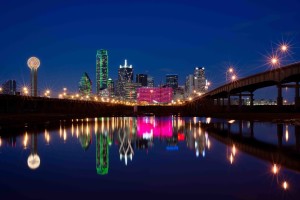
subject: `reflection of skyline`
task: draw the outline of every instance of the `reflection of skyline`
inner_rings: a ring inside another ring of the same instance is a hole
[[[186,142],[187,147],[195,151],[195,156],[205,156],[211,144],[207,132],[199,127],[199,118],[191,118],[183,119],[179,117],[158,118],[156,117],[141,117],[137,118],[127,117],[122,118],[116,117],[112,118],[97,118],[93,120],[89,119],[79,120],[74,120],[70,127],[62,123],[59,129],[60,138],[65,142],[74,136],[77,137],[80,144],[85,151],[89,151],[90,147],[93,142],[92,138],[95,132],[96,139],[94,140],[97,148],[97,169],[100,169],[100,162],[109,168],[109,148],[113,144],[118,146],[120,159],[125,161],[125,165],[127,165],[128,160],[132,160],[136,151],[143,149],[154,148],[155,138],[159,138],[166,146],[166,150],[178,150],[177,143]],[[241,129],[235,126],[240,124],[250,132],[250,136],[248,132],[246,137],[253,137],[253,122],[241,123],[238,121],[230,121],[230,123],[211,123],[211,119],[207,120],[201,123],[209,122],[217,127],[222,127],[240,131]],[[295,137],[291,137],[289,131],[291,125],[277,125],[278,145],[282,144],[282,140],[291,143],[295,138],[298,142],[297,132]],[[22,142],[25,150],[28,146],[27,143],[34,141],[32,134],[25,132]],[[12,146],[16,146],[16,137],[8,138],[1,137],[1,147],[6,143]],[[47,145],[49,144],[51,132],[45,128],[44,136]],[[227,155],[227,159],[233,164],[235,156],[232,152]],[[147,137],[148,132],[151,132],[151,128],[153,134],[151,138]],[[232,142],[229,144],[229,149],[233,149]],[[239,143],[233,148],[240,149]],[[300,130],[295,125],[295,131]],[[32,146],[33,153],[36,152]],[[234,134],[234,137],[241,133]],[[286,148],[283,146],[283,150]]]

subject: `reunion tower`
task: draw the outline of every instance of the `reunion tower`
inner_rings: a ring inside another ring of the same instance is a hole
[[[36,97],[37,95],[37,70],[40,65],[40,60],[36,57],[30,57],[27,62],[27,64],[31,71],[31,96]]]

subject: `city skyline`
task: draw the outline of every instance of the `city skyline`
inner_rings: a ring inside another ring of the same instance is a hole
[[[297,13],[298,1],[290,1],[286,4],[282,1],[277,1],[270,4],[266,2],[253,2],[241,1],[237,3],[229,2],[219,2],[219,6],[208,2],[200,3],[193,1],[173,1],[172,3],[165,1],[158,3],[147,1],[140,2],[136,1],[115,1],[111,2],[101,1],[85,3],[80,1],[72,1],[72,4],[68,3],[47,2],[30,2],[14,1],[13,3],[5,2],[1,8],[0,18],[4,19],[0,34],[2,45],[0,80],[3,84],[6,80],[15,79],[19,85],[30,83],[26,61],[30,56],[37,56],[42,61],[39,70],[39,89],[41,94],[46,87],[58,91],[65,87],[74,92],[77,90],[77,84],[83,72],[90,74],[93,83],[96,83],[95,76],[95,53],[97,49],[107,49],[110,56],[109,75],[113,80],[117,79],[118,66],[127,58],[135,68],[135,73],[147,74],[155,78],[155,82],[159,83],[164,80],[166,74],[179,74],[179,85],[184,85],[185,78],[197,66],[206,68],[206,76],[214,88],[225,83],[225,72],[230,65],[234,66],[238,73],[238,78],[243,77],[270,69],[266,56],[272,53],[279,43],[286,42],[290,44],[292,54],[282,61],[283,65],[299,60],[299,29],[296,25],[299,20]],[[104,18],[91,14],[100,7],[102,8]],[[81,15],[77,15],[80,10]]]

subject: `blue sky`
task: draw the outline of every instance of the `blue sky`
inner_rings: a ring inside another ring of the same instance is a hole
[[[155,84],[165,81],[165,75],[169,73],[179,74],[180,85],[184,83],[185,76],[192,73],[195,66],[205,66],[207,78],[212,82],[212,88],[225,83],[225,72],[229,65],[234,65],[239,77],[243,77],[270,69],[266,62],[265,56],[273,50],[277,48],[276,44],[285,41],[290,42],[292,54],[286,57],[282,64],[286,64],[300,60],[300,38],[299,13],[300,3],[295,0],[277,1],[242,0],[236,1],[200,1],[178,0],[168,1],[164,0],[128,1],[115,0],[105,1],[56,1],[32,1],[2,0],[0,8],[0,82],[14,78],[20,85],[29,84],[29,70],[25,63],[30,56],[38,56],[41,61],[38,84],[41,92],[48,87],[56,91],[66,87],[71,91],[76,91],[79,80],[83,73],[87,72],[95,84],[95,58],[97,49],[107,49],[109,54],[109,76],[116,80],[118,67],[127,59],[129,64],[133,65],[135,73],[147,73],[155,78]]]

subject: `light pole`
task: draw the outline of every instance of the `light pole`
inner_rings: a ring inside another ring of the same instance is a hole
[[[39,59],[35,57],[32,57],[28,59],[27,64],[31,71],[31,96],[32,96],[36,97],[37,95],[37,69],[38,69],[40,65],[40,61]]]

